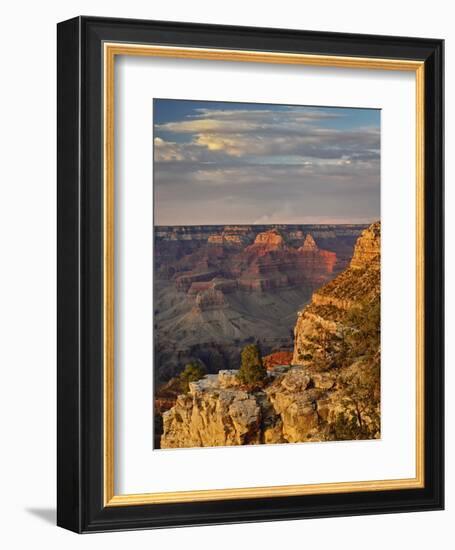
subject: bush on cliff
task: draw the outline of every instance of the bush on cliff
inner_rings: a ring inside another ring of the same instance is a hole
[[[340,410],[334,419],[329,423],[324,423],[320,430],[325,440],[353,440],[378,438],[380,434],[380,396],[379,359],[371,363],[359,364],[353,373],[347,376],[340,376],[337,382],[338,390],[343,392],[343,396],[340,402]]]
[[[316,352],[307,345],[306,353],[299,356],[300,360],[311,362],[312,367],[316,370],[326,370],[332,368],[343,368],[348,366],[360,359],[368,360],[374,358],[380,349],[380,302],[378,298],[371,301],[360,301],[350,309],[346,313],[336,332],[328,332],[321,326],[318,333],[312,337],[307,337],[308,343],[315,342]],[[307,351],[313,351],[312,355]]]
[[[206,373],[204,366],[200,363],[196,361],[193,361],[187,364],[186,364],[185,368],[179,377],[182,391],[186,393],[189,391],[189,383],[192,382],[197,381],[204,377]]]
[[[380,301],[378,296],[375,300],[360,302],[348,312],[344,320],[345,329],[338,334],[337,351],[333,356],[333,365],[339,368],[337,380],[337,387],[342,396],[340,400],[340,410],[337,416],[321,430],[327,440],[348,440],[376,438],[380,436]]]
[[[241,353],[241,366],[238,373],[238,377],[241,383],[249,385],[261,385],[267,377],[267,372],[263,364],[261,350],[257,344],[249,344],[244,347]]]
[[[380,301],[379,298],[371,302],[360,303],[358,307],[352,308],[348,315],[347,322],[354,329],[349,333],[348,342],[351,357],[367,356],[370,357],[376,354],[380,345]]]

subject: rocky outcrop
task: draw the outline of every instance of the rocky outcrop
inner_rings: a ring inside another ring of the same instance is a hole
[[[226,388],[226,384],[220,383],[219,375],[207,375],[204,379],[189,384],[190,388],[188,394],[179,396],[175,406],[163,415],[163,424],[164,432],[161,438],[161,448],[223,446],[260,443],[260,433],[261,409],[255,397],[235,386]]]
[[[174,448],[283,443],[296,443],[334,439],[329,426],[336,425],[339,415],[351,411],[354,416],[359,405],[354,401],[346,406],[345,373],[333,372],[319,372],[309,367],[295,366],[289,368],[277,367],[268,372],[268,380],[264,389],[253,391],[243,388],[238,381],[235,371],[222,371],[217,375],[208,375],[198,382],[190,383],[189,393],[178,397],[174,406],[163,414],[163,433],[160,444],[161,448]],[[362,422],[366,425],[373,424],[373,413],[367,414],[363,402],[360,406],[363,413]],[[362,369],[353,367],[351,375],[362,376]],[[379,432],[373,431],[371,437],[379,437]]]
[[[237,371],[220,371],[219,375],[210,375],[197,382],[191,383],[188,394],[179,396],[174,407],[163,414],[164,433],[161,438],[161,448],[224,446],[269,443],[286,443],[283,433],[283,424],[280,416],[275,410],[266,392],[259,390],[253,392],[244,390],[238,382]],[[281,374],[268,373],[270,381]]]

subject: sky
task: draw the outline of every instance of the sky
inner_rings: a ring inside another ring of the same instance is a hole
[[[154,99],[154,223],[160,225],[354,223],[368,223],[380,218],[380,110],[262,104]]]

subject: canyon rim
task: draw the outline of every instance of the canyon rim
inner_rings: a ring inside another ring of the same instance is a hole
[[[380,438],[380,256],[380,111],[364,109],[154,99],[154,338],[153,436],[155,449],[370,439]]]

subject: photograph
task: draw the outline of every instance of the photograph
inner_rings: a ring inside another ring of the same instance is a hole
[[[324,29],[315,23],[279,28],[275,17],[261,26],[262,7],[248,25],[194,22],[177,12],[174,20],[87,16],[62,19],[57,25],[57,414],[57,526],[78,533],[109,532],[293,520],[395,514],[444,510],[444,40],[440,37],[422,32],[407,34],[403,17],[368,18],[385,24],[381,33],[346,27],[349,17]],[[45,259],[31,257],[30,230],[18,254],[39,270]],[[379,531],[368,525],[359,541]],[[320,535],[307,534],[310,544],[319,544]],[[10,228],[19,227],[16,208]],[[339,529],[331,542],[339,545]]]
[[[2,455],[0,548],[11,550],[170,550],[282,550],[289,545],[314,550],[448,550],[455,537],[455,477],[446,465],[455,463],[455,407],[445,400],[455,381],[455,347],[450,344],[455,306],[455,258],[450,214],[455,208],[455,107],[455,28],[448,1],[360,3],[356,0],[316,2],[247,2],[115,0],[24,1],[3,3],[3,45],[1,201],[1,361],[4,373],[0,403]]]
[[[154,333],[153,390],[153,413],[150,417],[155,449],[368,440],[381,439],[381,171],[381,109],[271,104],[157,98],[153,99],[153,143],[154,203],[149,209],[154,222],[153,251]]]

